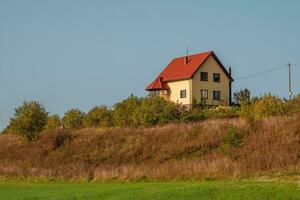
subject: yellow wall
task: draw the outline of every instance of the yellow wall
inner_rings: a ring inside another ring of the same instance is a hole
[[[169,96],[170,101],[172,101],[176,103],[184,105],[188,105],[192,103],[192,97],[191,88],[192,80],[190,79],[188,80],[176,81],[172,82],[168,82],[168,85],[170,89],[169,93],[170,97]],[[180,90],[186,90],[186,98],[180,98]]]
[[[201,98],[201,89],[206,90],[208,90],[208,98],[206,102],[207,104],[211,105],[215,105],[224,104],[229,105],[229,79],[218,64],[212,56],[211,55],[195,74],[192,80],[192,99],[194,99],[198,102],[200,102]],[[219,101],[213,100],[213,90],[221,91],[221,101]],[[208,81],[201,81],[200,78],[200,72],[208,72]],[[219,73],[220,75],[220,82],[213,82],[213,73]]]

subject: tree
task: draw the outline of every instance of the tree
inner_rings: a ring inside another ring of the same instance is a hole
[[[14,117],[10,119],[10,120],[9,124],[7,128],[8,132],[14,133],[20,135],[24,137],[29,141],[30,141],[36,138],[41,131],[43,130],[45,125],[47,121],[48,114],[42,104],[36,101],[28,101],[30,102],[25,101],[22,105],[22,106],[16,108],[15,110]]]
[[[144,125],[146,126],[159,124],[174,120],[179,118],[179,112],[177,107],[174,103],[168,102],[164,99],[158,96],[153,96],[149,97],[141,98],[141,102],[139,107],[137,107],[137,108],[133,114],[134,125]]]
[[[60,115],[54,114],[56,115],[52,115],[48,117],[47,122],[45,128],[45,130],[53,130],[58,128],[61,127],[61,120],[59,116]]]
[[[113,116],[113,121],[114,125],[118,127],[133,126],[134,123],[133,116],[134,111],[137,109],[140,104],[141,100],[137,97],[133,95],[131,95],[131,96],[121,102],[114,105]]]
[[[78,109],[72,109],[68,111],[64,114],[64,115],[62,119],[63,128],[68,129],[79,129],[83,127],[83,122],[85,115],[83,112]]]
[[[235,92],[234,95],[234,99],[236,104],[240,105],[244,103],[249,103],[250,101],[250,90],[246,89],[240,89],[240,90]]]
[[[96,106],[90,110],[85,117],[84,122],[84,126],[87,127],[108,127],[112,126],[112,120],[111,111],[105,106]]]

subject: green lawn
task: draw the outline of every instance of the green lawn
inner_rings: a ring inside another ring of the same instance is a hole
[[[44,199],[56,199],[73,199],[80,199],[123,200],[142,200],[146,199],[153,200],[175,200],[179,199],[184,200],[193,199],[227,199],[225,200],[242,199],[244,200],[249,199],[261,200],[266,199],[270,200],[277,199],[300,199],[300,188],[296,184],[290,183],[268,182],[232,180],[230,181],[212,181],[190,182],[148,182],[126,183],[44,183],[22,182],[4,181],[0,182],[0,199],[6,200],[15,199]]]

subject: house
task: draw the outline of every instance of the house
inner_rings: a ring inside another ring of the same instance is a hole
[[[152,95],[158,95],[170,101],[180,104],[188,109],[192,108],[193,103],[204,103],[208,105],[231,105],[231,82],[233,81],[230,70],[228,71],[217,57],[213,51],[206,52],[174,58],[158,76],[155,80],[148,85],[146,89]]]

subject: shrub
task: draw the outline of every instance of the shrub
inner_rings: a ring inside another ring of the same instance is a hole
[[[299,94],[293,98],[291,102],[290,100],[288,103],[290,111],[291,112],[293,113],[300,112],[300,94]]]
[[[31,101],[27,102],[25,101],[21,106],[15,109],[15,113],[13,118],[11,118],[9,124],[7,128],[7,132],[9,132],[20,135],[24,137],[28,140],[30,141],[37,137],[38,134],[43,130],[45,125],[47,121],[48,114],[42,104],[36,101]]]
[[[238,108],[236,107],[220,106],[213,108],[204,110],[208,118],[220,119],[223,118],[231,118],[238,117],[238,112],[237,114]]]
[[[283,115],[287,113],[288,109],[287,104],[284,102],[279,98],[275,96],[270,94],[267,94],[265,95],[257,101],[254,102],[254,109],[255,117],[259,119],[263,118],[264,117],[268,117],[278,115]]]
[[[163,110],[160,116],[161,116],[160,123],[166,123],[172,121],[178,121],[180,118],[180,113],[181,115],[180,111],[179,106],[171,102],[167,102],[167,104],[165,105]]]
[[[60,115],[54,114],[56,115],[52,115],[48,117],[47,122],[45,126],[45,130],[53,130],[58,128],[61,127],[61,120],[59,116]]]
[[[181,121],[184,122],[193,122],[202,120],[207,119],[207,117],[205,113],[202,109],[194,108],[194,109],[187,111],[183,112],[181,115]]]
[[[88,112],[84,119],[84,126],[87,127],[108,127],[112,126],[112,120],[111,111],[105,106],[95,106]]]
[[[133,115],[134,125],[144,125],[146,126],[159,124],[168,122],[169,121],[177,119],[179,115],[179,112],[177,107],[175,104],[168,102],[162,98],[158,96],[154,96],[150,97],[146,97],[140,100],[141,102],[137,109],[134,111]]]
[[[239,116],[246,120],[248,122],[246,123],[253,124],[256,120],[254,111],[254,107],[252,103],[243,103],[241,106],[241,108],[239,112],[238,111]]]
[[[237,147],[241,144],[243,137],[243,135],[239,133],[238,132],[236,128],[237,127],[231,126],[230,126],[228,130],[227,135],[224,140],[224,144],[229,146],[230,147]]]
[[[113,118],[114,125],[118,127],[133,126],[134,123],[133,114],[140,104],[141,100],[135,96],[133,95],[131,95],[131,96],[121,102],[114,105],[113,116],[112,114]]]
[[[264,117],[269,117],[279,115],[285,115],[289,112],[290,108],[290,106],[279,98],[275,96],[270,94],[267,94],[260,98],[253,98],[251,102],[247,103],[243,103],[241,106],[241,110],[240,110],[239,114],[242,118],[246,119],[247,122],[252,123],[263,118]]]
[[[79,129],[83,127],[83,122],[85,115],[83,112],[78,109],[72,109],[68,111],[64,114],[64,115],[62,119],[62,123],[64,128],[67,129]]]

